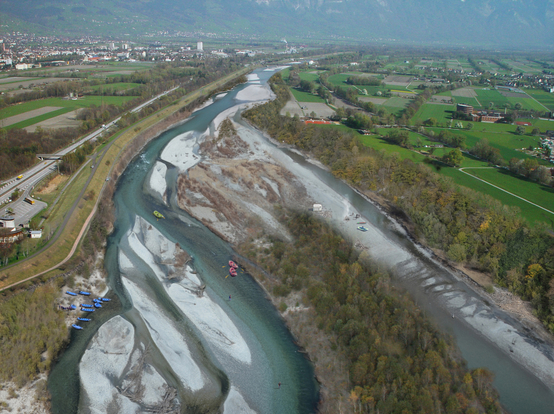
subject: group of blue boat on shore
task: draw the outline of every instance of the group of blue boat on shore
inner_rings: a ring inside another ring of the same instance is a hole
[[[108,302],[112,299],[104,298],[94,298],[92,304],[88,304],[82,303],[80,305],[80,310],[84,312],[94,312],[96,308],[102,308],[102,302]],[[84,296],[91,296],[90,292],[80,291],[77,293],[70,291],[66,291],[66,294],[73,296],[83,295]],[[61,309],[66,310],[74,310],[78,308],[74,305],[68,307],[60,306]],[[77,319],[78,321],[87,322],[91,320],[90,318],[78,317]],[[72,324],[73,329],[81,330],[84,328],[76,324]]]

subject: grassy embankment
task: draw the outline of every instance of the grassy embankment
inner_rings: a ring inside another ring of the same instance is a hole
[[[112,145],[108,150],[99,164],[94,170],[84,167],[80,174],[68,188],[49,218],[50,229],[63,221],[63,217],[69,210],[81,192],[84,185],[90,174],[94,174],[91,181],[84,192],[85,196],[81,199],[66,225],[63,229],[58,229],[62,232],[56,243],[42,251],[34,257],[0,272],[0,289],[34,276],[57,265],[68,256],[85,222],[92,212],[112,167],[117,161],[123,151],[139,133],[153,126],[203,95],[207,95],[232,79],[250,70],[244,69],[190,93],[177,102],[122,131],[117,134]],[[60,274],[61,270],[54,270],[45,276],[49,277],[56,272]]]

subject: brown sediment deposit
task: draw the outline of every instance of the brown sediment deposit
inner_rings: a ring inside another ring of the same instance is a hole
[[[212,230],[233,243],[239,243],[254,234],[262,227],[283,237],[288,238],[286,231],[274,217],[276,204],[290,208],[305,207],[309,204],[304,187],[289,171],[277,164],[256,158],[246,143],[237,136],[227,138],[210,138],[201,146],[204,156],[209,154],[209,158],[189,170],[187,174],[180,175],[178,179],[178,196],[179,206],[197,218]],[[252,214],[254,208],[257,214]]]
[[[49,194],[58,189],[59,186],[64,183],[69,179],[69,176],[57,175],[51,179],[47,184],[35,192],[38,194]]]

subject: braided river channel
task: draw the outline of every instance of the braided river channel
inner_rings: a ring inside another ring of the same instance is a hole
[[[370,254],[393,271],[395,283],[410,291],[421,307],[444,329],[453,335],[470,368],[485,367],[492,371],[502,404],[511,413],[554,413],[554,369],[552,349],[504,312],[489,304],[457,277],[434,261],[426,251],[414,244],[396,224],[370,202],[332,175],[295,152],[275,146],[240,118],[240,108],[233,112],[228,110],[267,99],[254,94],[240,94],[248,88],[266,88],[273,69],[259,69],[249,76],[248,83],[237,87],[196,112],[185,122],[172,128],[149,143],[129,165],[119,180],[114,197],[116,210],[115,231],[109,236],[105,260],[111,304],[95,314],[84,330],[72,332],[70,343],[52,370],[48,382],[54,414],[149,412],[166,404],[167,412],[196,413],[248,413],[271,414],[315,413],[319,394],[312,364],[299,349],[279,314],[253,278],[245,272],[234,278],[226,278],[228,261],[236,255],[231,246],[177,206],[176,185],[179,169],[167,152],[175,143],[190,148],[191,165],[201,158],[197,146],[206,136],[215,132],[214,120],[223,113],[230,113],[240,132],[256,137],[258,143],[305,181],[309,193],[333,213],[338,228],[345,213],[357,212],[366,220],[369,231],[359,238],[369,249]],[[166,195],[167,204],[156,196],[156,191]],[[159,211],[166,218],[157,220],[152,211]],[[185,266],[187,254],[193,259]]]

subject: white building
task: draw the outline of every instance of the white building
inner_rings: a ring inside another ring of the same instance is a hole
[[[198,43],[197,41],[197,50],[199,51],[203,51],[203,42],[199,41]]]
[[[30,238],[41,238],[42,236],[42,230],[33,230],[29,231]]]
[[[0,227],[9,228],[15,228],[15,222],[13,217],[7,216],[3,216],[5,217],[0,217]]]

